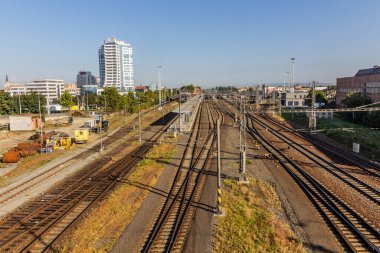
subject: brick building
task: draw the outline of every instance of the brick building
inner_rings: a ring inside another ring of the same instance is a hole
[[[347,94],[360,92],[367,95],[369,97],[375,102],[380,101],[380,66],[375,66],[372,68],[359,70],[355,76],[351,77],[337,78],[336,95],[336,104],[339,105],[343,102],[342,101]]]

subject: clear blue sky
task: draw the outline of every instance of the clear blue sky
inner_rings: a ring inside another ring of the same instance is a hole
[[[91,70],[98,76],[98,58],[97,51],[102,41],[115,33],[117,37],[131,44],[134,48],[135,84],[146,84],[157,79],[156,66],[162,65],[162,82],[170,87],[178,83],[197,83],[203,86],[234,84],[238,85],[255,83],[282,82],[286,77],[286,72],[290,70],[290,57],[296,57],[296,81],[301,82],[316,80],[323,82],[335,82],[336,77],[353,75],[360,68],[367,68],[380,63],[380,0],[293,0],[250,1],[172,0],[97,1],[74,0],[57,1],[51,0],[43,1],[35,0],[31,1],[1,0],[0,5],[0,86],[4,80],[6,72],[12,81],[27,81],[37,78],[60,78],[68,82],[75,81],[77,71],[81,69]]]

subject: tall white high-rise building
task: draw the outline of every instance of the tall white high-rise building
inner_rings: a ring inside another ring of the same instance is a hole
[[[103,42],[99,50],[99,59],[100,81],[100,87],[114,87],[118,88],[121,92],[132,90],[134,90],[133,73],[133,64],[132,49],[131,45],[124,42],[114,37],[112,37]]]

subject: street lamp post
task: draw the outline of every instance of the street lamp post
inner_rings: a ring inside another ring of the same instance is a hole
[[[295,77],[294,68],[295,58],[293,58],[295,57],[291,58],[292,68],[292,84],[293,88],[295,88],[294,84],[295,86]]]

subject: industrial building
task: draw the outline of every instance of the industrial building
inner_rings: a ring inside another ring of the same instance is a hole
[[[114,37],[112,37],[103,42],[99,50],[99,62],[100,84],[101,88],[108,87],[115,87],[122,92],[134,90],[133,71],[133,66],[132,49],[131,45],[124,42]]]
[[[351,77],[337,78],[336,95],[336,104],[340,105],[347,94],[354,93],[361,93],[366,95],[371,98],[374,103],[380,101],[380,67],[376,65],[372,68],[359,70],[355,76]]]

